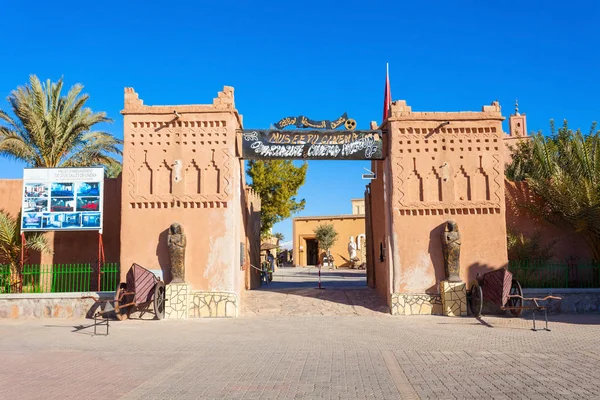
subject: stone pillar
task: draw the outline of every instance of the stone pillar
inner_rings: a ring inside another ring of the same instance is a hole
[[[189,299],[191,291],[191,285],[184,283],[171,283],[166,285],[166,289],[165,319],[187,319],[189,314]]]
[[[452,282],[445,280],[440,283],[440,289],[443,311],[443,315],[448,316],[467,316],[466,284],[462,282]]]

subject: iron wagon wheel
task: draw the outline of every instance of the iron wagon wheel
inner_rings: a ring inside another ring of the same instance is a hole
[[[155,286],[153,300],[154,310],[156,317],[160,320],[164,319],[165,315],[165,311],[166,295],[165,285],[163,281],[158,281]]]
[[[523,291],[521,286],[519,282],[515,279],[513,279],[511,285],[510,291],[509,295],[514,295],[523,296]],[[509,307],[523,307],[523,302],[522,298],[509,298],[507,304],[508,302]],[[511,309],[510,311],[513,316],[518,317],[520,316],[523,310],[521,309]]]
[[[119,305],[126,304],[130,303],[129,297],[123,293],[126,292],[127,284],[123,282],[120,282],[115,291],[114,306],[115,314],[117,319],[121,321],[128,319],[131,312],[131,306],[127,306],[123,307]]]
[[[476,279],[472,284],[470,292],[469,301],[469,305],[471,312],[476,318],[480,316],[482,312],[483,304],[483,297],[482,288]]]

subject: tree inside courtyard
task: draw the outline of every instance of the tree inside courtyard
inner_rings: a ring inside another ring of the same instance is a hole
[[[338,233],[335,229],[334,224],[321,224],[315,228],[314,233],[320,249],[324,251],[328,256],[330,250],[337,241],[338,237]]]
[[[305,205],[305,199],[297,200],[298,189],[304,184],[307,170],[307,162],[298,167],[294,165],[292,161],[286,160],[252,160],[248,162],[247,174],[252,180],[250,185],[259,196],[261,200],[261,236],[263,237],[270,232],[274,224],[288,218],[304,209]]]

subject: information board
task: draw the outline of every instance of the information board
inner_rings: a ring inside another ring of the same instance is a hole
[[[21,230],[26,231],[93,230],[102,231],[104,168],[24,168],[23,183],[23,196]]]

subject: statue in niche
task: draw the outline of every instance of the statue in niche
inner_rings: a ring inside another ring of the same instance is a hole
[[[461,282],[459,275],[460,271],[460,247],[461,243],[459,230],[457,222],[449,219],[445,224],[445,228],[442,237],[443,250],[445,265],[445,269],[446,279],[451,282]]]
[[[171,265],[172,282],[184,282],[185,274],[185,256],[186,238],[182,226],[178,223],[174,223],[169,227],[168,242],[168,246]]]

